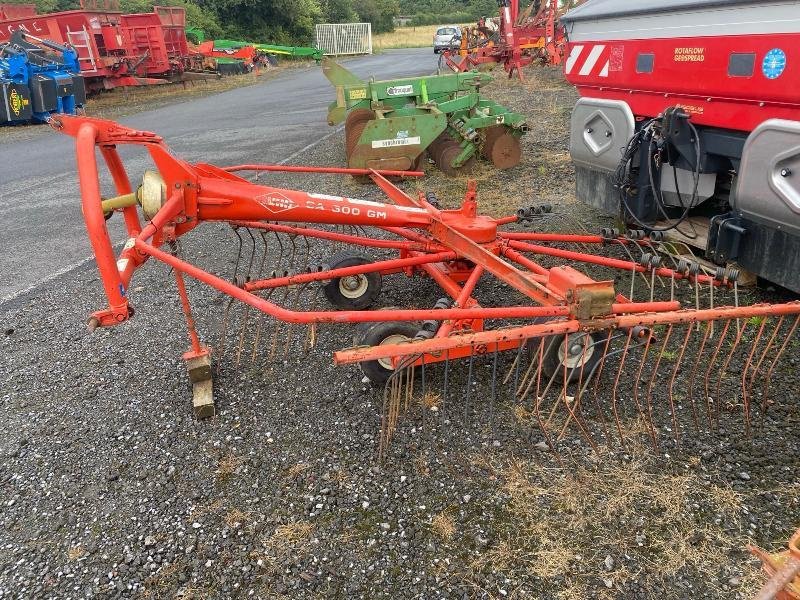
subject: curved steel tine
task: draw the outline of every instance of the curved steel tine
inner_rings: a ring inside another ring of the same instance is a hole
[[[444,377],[441,408],[440,415],[440,421],[444,423],[448,396],[449,379],[450,361],[449,350],[445,350],[445,358]]]
[[[710,376],[718,357],[724,342],[727,335],[730,324],[730,320],[726,320],[725,325],[709,361],[708,366],[705,372],[704,385],[704,390],[709,414],[714,416],[714,422],[718,422],[719,401],[718,397],[711,399],[710,392],[710,386],[709,382]],[[713,337],[713,322],[708,322],[711,328]],[[714,405],[713,411],[711,410],[712,406],[712,400]]]
[[[240,365],[242,352],[243,348],[249,320],[250,305],[245,305],[244,309],[244,313],[240,330],[235,361],[235,368],[238,369]]]
[[[523,349],[525,345],[525,342],[521,342],[518,348],[513,362],[502,382],[503,386],[504,385],[508,384],[512,376],[519,368],[519,363]],[[516,392],[516,386],[515,389],[515,394]]]
[[[627,256],[630,262],[634,263],[637,266],[639,262],[633,255],[630,251],[627,244],[619,240],[613,240],[612,243],[619,245]],[[633,269],[632,284],[632,290],[635,284],[636,274],[637,272],[641,275],[645,282],[647,282],[645,275],[634,267]],[[633,244],[637,248],[641,250],[638,244]],[[644,255],[643,250],[640,254],[640,257]],[[633,290],[630,295],[633,296]]]
[[[262,258],[259,268],[256,274],[256,279],[260,279],[264,271],[264,269],[268,255],[268,247],[267,234],[265,230],[260,230],[259,233],[263,243],[264,247]]]
[[[706,322],[705,332],[699,348],[694,360],[689,380],[689,397],[690,401],[694,406],[694,385],[697,373],[699,369],[703,354],[710,335],[710,324]],[[711,417],[708,404],[708,398],[706,395],[706,413],[709,427],[712,427]]]
[[[464,406],[463,421],[464,425],[468,425],[468,418],[472,387],[472,380],[474,373],[475,349],[471,346],[470,353],[466,392],[463,401]]]
[[[660,365],[673,331],[673,325],[670,324],[668,327],[656,359],[647,388],[646,399],[649,418],[652,423],[652,390],[654,383],[659,371]],[[672,422],[674,431],[677,432],[677,424],[673,406],[672,413]]]
[[[234,272],[232,280],[235,284],[238,277],[238,272],[243,250],[243,239],[239,231],[239,227],[232,227],[232,228],[238,240],[238,245],[237,256],[234,268]]]
[[[618,367],[613,387],[611,400],[612,404],[612,410],[614,414],[621,445],[624,447],[626,446],[621,421],[619,416],[618,405],[617,401],[619,384],[621,376],[631,345],[633,333],[633,329],[629,329],[626,341],[623,349],[619,367]]]
[[[585,365],[585,360],[580,365],[579,377],[577,385],[577,392],[570,403],[565,392],[564,396],[564,400],[570,414],[567,418],[557,439],[560,441],[565,434],[572,419],[576,421],[582,433],[596,453],[597,447],[582,417],[582,408],[581,401],[582,397]],[[588,343],[590,336],[586,335],[583,338],[583,352],[582,356],[585,356],[590,346]],[[592,346],[600,344],[592,342]],[[565,380],[566,378],[566,366],[565,368]],[[597,366],[592,369],[593,373]]]
[[[251,363],[254,363],[256,359],[256,356],[259,345],[263,323],[266,313],[259,311],[259,316],[256,328],[256,333],[254,339],[252,352],[251,357]],[[269,301],[270,298],[275,289],[276,288],[270,288],[267,292],[264,297],[265,300]]]
[[[778,320],[769,339],[767,344],[761,354],[752,373],[748,387],[752,388],[759,371],[764,361],[768,355],[783,325],[785,319],[785,315],[781,315]],[[762,420],[763,418],[763,410],[764,406],[762,404]]]
[[[279,254],[274,265],[273,271],[279,270],[285,254],[285,249],[282,241],[281,240],[281,235],[276,232],[273,232],[279,247]]]
[[[246,230],[251,240],[252,244],[252,249],[249,260],[247,269],[246,278],[247,281],[251,281],[252,274],[252,270],[254,262],[256,250],[256,240],[251,230],[248,226],[245,230]]]
[[[763,412],[765,415],[768,404],[768,394],[773,372],[780,359],[786,350],[790,342],[794,336],[800,322],[800,313],[794,321],[794,322],[785,338],[783,343],[773,359],[765,378],[762,394],[762,400]]]
[[[216,361],[216,368],[218,374],[221,368],[222,359],[225,355],[226,347],[228,324],[229,316],[231,308],[235,300],[233,297],[230,297],[223,312],[223,318],[220,327],[219,334],[218,355]]]
[[[650,414],[644,410],[639,398],[639,387],[642,380],[643,369],[647,361],[649,351],[653,338],[652,332],[648,332],[646,336],[646,340],[641,360],[634,383],[633,394],[634,403],[640,415],[646,422],[653,446],[654,450],[658,452],[658,442]]]
[[[674,424],[675,422],[675,414],[674,391],[677,374],[678,373],[692,334],[694,330],[693,326],[689,324],[686,329],[686,335],[682,346],[673,369],[668,388],[668,396]],[[695,430],[699,430],[699,426],[696,406],[692,397],[689,395],[693,419]],[[679,443],[679,432],[675,423],[676,442]]]
[[[297,250],[295,239],[296,235],[293,234],[288,236],[290,242],[292,247],[290,256],[289,261],[289,266],[288,268],[290,271],[294,269],[295,261]]]
[[[304,351],[307,352],[316,345],[317,333],[317,323],[313,323],[309,326],[304,347]],[[312,295],[309,310],[315,312],[320,293],[322,292],[322,286],[317,285]]]
[[[744,409],[746,421],[749,425],[750,417],[750,397],[749,399],[750,390],[747,383],[747,376],[751,366],[758,347],[761,341],[769,318],[764,318],[760,325],[754,341],[752,345],[743,369],[741,379],[743,411]],[[748,321],[745,321],[745,327]]]
[[[493,428],[494,420],[494,405],[496,400],[497,390],[497,381],[498,359],[498,349],[496,344],[493,354],[492,369],[491,390],[489,410],[489,425],[491,430]]]
[[[733,358],[735,352],[741,342],[743,334],[747,326],[747,321],[745,321],[744,325],[740,327],[735,335],[733,344],[729,350],[728,355],[721,368],[719,373],[715,390],[715,397],[718,403],[717,410],[719,411],[721,403],[719,400],[721,397],[721,387],[722,381]],[[750,430],[749,411],[745,408],[745,420],[746,432],[749,438]],[[729,324],[731,320],[725,321]]]
[[[539,342],[539,346],[537,351],[538,357],[537,363],[539,366],[537,370],[535,395],[533,405],[533,411],[536,417],[537,423],[548,446],[557,458],[559,462],[561,462],[555,445],[549,433],[549,426],[542,418],[541,410],[542,398],[540,393],[541,379],[541,366],[543,361],[545,338],[541,337]]]

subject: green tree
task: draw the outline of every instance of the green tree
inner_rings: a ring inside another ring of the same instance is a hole
[[[358,20],[358,16],[353,8],[352,0],[323,0],[322,5],[323,16],[325,21],[331,23],[348,23]]]
[[[354,7],[359,17],[362,21],[371,23],[372,27],[373,33],[380,33],[394,30],[394,18],[400,14],[400,8],[398,0],[355,0]]]

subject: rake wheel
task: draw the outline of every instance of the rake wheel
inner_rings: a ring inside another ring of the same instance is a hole
[[[413,340],[420,328],[418,324],[411,322],[378,322],[363,330],[358,341],[358,345],[371,347],[397,344]],[[385,384],[395,371],[391,359],[379,359],[372,361],[361,362],[362,373],[374,384]]]
[[[380,293],[382,286],[382,278],[380,273],[372,272],[331,279],[323,288],[324,294],[331,304],[342,310],[363,310],[372,306]],[[337,254],[331,258],[328,264],[331,270],[371,264],[372,260],[364,256],[345,251]]]
[[[583,333],[574,333],[564,337],[553,337],[544,341],[544,354],[542,368],[545,375],[549,378],[566,378],[567,383],[573,383],[582,380],[586,381],[590,379],[601,359],[603,342],[594,335]],[[534,351],[538,351],[538,346],[534,345]]]

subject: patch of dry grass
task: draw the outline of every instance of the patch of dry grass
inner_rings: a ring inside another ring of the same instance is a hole
[[[240,527],[246,524],[249,520],[252,513],[243,511],[239,509],[235,508],[227,512],[224,518],[225,524],[231,529]]]
[[[278,526],[273,533],[262,541],[262,549],[251,552],[250,558],[257,561],[257,565],[268,573],[277,573],[280,569],[281,561],[287,557],[291,556],[295,557],[304,555],[310,547],[312,534],[314,533],[315,527],[311,522],[297,521]]]
[[[291,466],[286,469],[282,475],[286,478],[291,479],[295,478],[308,469],[310,465],[306,463],[298,463]]]
[[[503,533],[492,546],[472,560],[464,578],[477,582],[485,572],[517,574],[524,572],[532,577],[557,582],[569,598],[583,598],[587,589],[606,597],[617,597],[621,584],[635,580],[653,591],[660,590],[663,597],[680,597],[682,592],[673,585],[677,576],[724,582],[736,572],[741,582],[736,591],[746,597],[757,589],[761,580],[753,563],[748,562],[741,551],[747,543],[746,534],[731,533],[745,530],[740,498],[732,489],[709,483],[692,470],[669,473],[657,468],[647,450],[636,448],[629,451],[629,460],[623,462],[609,453],[592,466],[572,467],[566,471],[548,468],[527,459],[489,460],[492,472],[498,473],[501,484],[498,504],[504,507],[495,524]]]
[[[80,544],[69,547],[67,554],[68,560],[72,561],[76,561],[82,558],[87,554],[84,548]]]
[[[237,470],[243,462],[243,458],[230,452],[219,459],[217,468],[215,472],[219,481],[223,482],[228,480]]]
[[[448,541],[452,539],[456,532],[455,524],[452,518],[448,515],[446,510],[433,517],[430,525],[433,532],[443,540]]]

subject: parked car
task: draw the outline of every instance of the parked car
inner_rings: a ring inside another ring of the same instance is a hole
[[[450,25],[439,27],[433,37],[433,45],[434,53],[438,54],[444,50],[459,47],[461,40],[461,35],[459,27]]]

